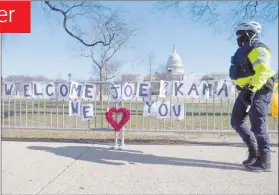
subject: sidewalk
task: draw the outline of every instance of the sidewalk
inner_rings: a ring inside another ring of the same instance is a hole
[[[18,142],[4,141],[2,144],[2,194],[106,194],[191,194],[278,194],[278,147],[271,148],[276,152],[272,154],[272,162],[273,172],[269,173],[254,173],[244,170],[240,163],[245,157],[247,152],[244,147],[224,146],[205,146],[188,144],[184,145],[127,145],[127,149],[122,151],[109,149],[109,146],[104,144],[91,144],[40,142]]]

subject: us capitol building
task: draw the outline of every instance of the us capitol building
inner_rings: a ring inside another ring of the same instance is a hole
[[[184,78],[184,64],[183,66],[181,58],[177,53],[175,47],[176,46],[173,46],[173,51],[172,53],[169,57],[167,61],[166,67],[168,72],[170,73],[172,79],[175,80],[183,80]]]
[[[186,73],[185,72],[183,63],[181,58],[176,51],[176,49],[174,45],[173,48],[172,52],[168,58],[166,65],[166,70],[168,73],[169,78],[171,78],[171,80],[183,80],[187,81],[194,80],[201,80],[205,79],[214,80],[224,79],[225,80],[229,78],[227,73],[213,73],[205,75],[200,74]],[[137,82],[136,81],[150,80],[150,75],[142,76],[144,75],[138,74],[128,73],[122,75],[122,82],[131,81]],[[155,75],[152,75],[151,79],[155,79]]]

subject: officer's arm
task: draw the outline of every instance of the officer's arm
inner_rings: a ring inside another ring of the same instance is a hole
[[[249,53],[248,57],[252,65],[255,72],[250,83],[250,85],[254,88],[250,89],[254,92],[255,92],[261,88],[267,81],[270,76],[270,61],[271,53],[267,49],[262,47],[257,47],[259,48],[255,48]]]

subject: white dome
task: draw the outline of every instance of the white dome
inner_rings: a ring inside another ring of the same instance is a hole
[[[173,52],[169,57],[167,63],[167,68],[172,70],[172,74],[184,74],[184,67],[182,63],[182,61],[180,57],[176,52],[175,45],[173,48]]]
[[[176,65],[182,65],[182,61],[179,55],[175,52],[174,53],[170,55],[167,62],[167,66]]]

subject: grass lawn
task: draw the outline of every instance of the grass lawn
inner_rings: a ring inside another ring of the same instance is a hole
[[[50,127],[57,128],[108,128],[109,126],[104,116],[107,108],[110,107],[115,106],[115,103],[110,103],[107,101],[101,101],[92,102],[96,116],[93,121],[81,121],[81,117],[69,117],[69,102],[67,101],[46,100],[38,99],[32,100],[6,99],[2,105],[4,116],[3,125],[6,126],[31,127],[50,128]],[[143,117],[143,101],[126,101],[123,103],[123,107],[129,108],[131,112],[131,118],[124,128],[129,129],[154,130],[227,130],[231,129],[229,122],[232,106],[233,108],[234,99],[219,99],[215,100],[191,99],[172,99],[172,103],[179,102],[184,103],[185,109],[185,117],[183,120],[163,119],[158,119],[155,117]],[[278,129],[278,120],[273,118],[270,113],[268,123],[269,129]]]

